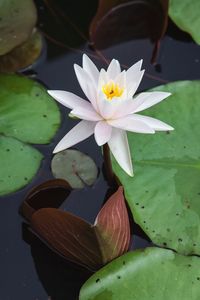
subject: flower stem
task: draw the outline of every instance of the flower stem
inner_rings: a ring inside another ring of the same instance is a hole
[[[104,162],[106,177],[107,180],[110,185],[113,185],[115,181],[114,180],[114,173],[113,173],[111,160],[110,151],[108,144],[107,143],[103,145],[103,152]]]

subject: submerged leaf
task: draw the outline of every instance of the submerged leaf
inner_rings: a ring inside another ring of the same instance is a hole
[[[32,34],[29,39],[25,41],[25,42],[8,53],[4,55],[0,56],[0,72],[15,72],[21,69],[23,69],[31,65],[37,60],[40,55],[42,50],[43,40],[41,34],[36,29]]]
[[[39,191],[39,197],[34,197],[34,191],[30,199],[26,199],[22,205],[22,214],[29,220],[31,220],[31,227],[42,240],[53,250],[67,260],[93,271],[98,269],[106,263],[127,251],[130,243],[130,232],[128,216],[124,200],[122,187],[119,190],[109,198],[97,217],[95,225],[92,225],[80,218],[68,212],[64,212],[54,208],[42,208],[45,204],[52,207],[53,203],[53,198],[51,201],[42,198],[43,194]],[[57,206],[57,200],[55,197],[55,203]],[[38,206],[39,201],[42,206]],[[35,209],[37,207],[37,212]]]
[[[162,36],[165,31],[167,23],[168,7],[168,0],[158,0],[154,1],[150,0],[133,1],[123,0],[115,0],[109,1],[103,0],[99,0],[99,5],[97,13],[92,22],[90,28],[90,39],[96,48],[105,48],[117,43],[135,38],[142,38],[149,37],[153,42],[157,42]]]
[[[0,51],[0,55],[3,55],[9,52],[17,46],[23,43],[29,38],[36,23],[37,19],[37,13],[35,5],[33,0],[7,0],[0,2],[0,46],[1,44]]]
[[[0,134],[0,196],[5,195],[9,193],[14,192],[28,184],[35,175],[40,165],[42,158],[42,154],[37,150],[28,145],[25,144],[13,138],[9,137],[1,136]]]
[[[85,185],[90,186],[94,183],[96,179],[98,174],[98,170],[96,165],[92,158],[85,154],[77,150],[65,150],[60,152],[53,157],[51,166],[53,174],[55,178],[60,178],[64,179],[69,183],[71,187],[76,189],[85,187]]]
[[[53,99],[49,96],[44,87],[40,84],[23,76],[16,75],[0,74],[0,132],[7,136],[11,136],[25,142],[44,144],[49,142],[56,132],[60,124],[60,113],[57,105]]]
[[[200,258],[196,257],[188,257],[176,254],[173,251],[156,248],[148,248],[146,249],[128,253],[113,261],[93,275],[82,287],[80,293],[79,300],[133,300],[181,300],[198,300],[200,293]]]
[[[199,15],[200,9],[200,1],[198,0],[192,0],[194,1],[186,0],[180,0],[182,1],[176,0],[170,0],[169,13],[169,15],[176,25],[181,29],[189,33],[195,41],[196,43],[200,44],[200,34],[199,30],[200,26],[200,13]]]
[[[164,121],[172,125],[176,129],[172,132],[161,132],[154,135],[146,135],[128,134],[129,141],[132,157],[134,161],[135,175],[133,179],[125,174],[115,161],[113,161],[114,170],[124,188],[126,197],[135,220],[155,244],[174,249],[182,254],[200,254],[200,143],[200,123],[199,119],[200,113],[200,103],[199,99],[200,91],[200,81],[180,81],[157,87],[155,90],[169,92],[173,93],[168,100],[161,103],[145,111],[146,114]]]

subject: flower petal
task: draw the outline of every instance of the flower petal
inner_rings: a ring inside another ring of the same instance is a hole
[[[107,69],[107,72],[108,80],[114,80],[116,77],[121,71],[120,65],[118,60],[112,59],[112,60],[109,65]]]
[[[96,124],[97,123],[93,122],[83,120],[83,121],[80,122],[67,133],[54,149],[53,153],[56,153],[63,150],[73,146],[74,145],[82,141],[90,136],[94,133],[94,128]]]
[[[113,120],[109,120],[106,122],[112,126],[125,130],[138,133],[147,133],[151,134],[155,133],[155,130],[149,126],[143,121],[141,120],[136,120],[138,119],[134,118],[134,115],[129,115],[125,117]]]
[[[143,77],[145,70],[141,70],[143,71],[138,71],[132,74],[130,74],[126,77],[127,89],[127,96],[128,98],[133,97],[133,96],[138,88]]]
[[[94,132],[95,139],[98,145],[101,146],[108,142],[110,140],[112,131],[112,127],[106,122],[105,121],[101,121],[96,124]]]
[[[91,107],[78,107],[72,110],[71,113],[73,115],[81,119],[87,120],[90,121],[97,121],[102,120],[102,117],[95,111],[91,105],[89,106]]]
[[[156,92],[145,92],[140,94],[134,98],[134,104],[135,106],[134,113],[142,111],[160,102],[171,95],[171,93],[164,92],[160,92],[154,91]]]
[[[133,176],[133,169],[130,152],[127,136],[126,132],[122,130],[113,128],[112,131],[112,135],[109,141],[108,142],[109,147],[113,155],[120,166],[129,176]]]
[[[151,117],[145,116],[135,114],[131,117],[137,120],[141,121],[147,124],[148,126],[157,131],[169,131],[174,130],[174,128],[167,124],[161,121]]]
[[[97,90],[94,84],[92,84],[91,79],[87,72],[79,66],[76,64],[74,64],[74,67],[77,78],[82,89],[86,96],[92,104],[93,105],[95,109],[97,109],[96,102],[97,94]]]
[[[88,73],[90,77],[93,82],[93,83],[96,87],[97,88],[99,76],[99,72],[96,66],[86,54],[83,54],[83,69]]]
[[[70,92],[59,90],[48,90],[48,94],[54,98],[57,101],[63,105],[67,107],[72,109],[78,106],[80,107],[84,107],[91,104],[89,102],[85,100]]]

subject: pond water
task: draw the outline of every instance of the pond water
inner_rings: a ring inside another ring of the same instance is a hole
[[[82,94],[73,70],[73,63],[81,64],[82,53],[87,53],[99,67],[107,67],[102,55],[109,61],[113,58],[118,59],[122,65],[129,67],[135,62],[143,58],[146,73],[139,90],[144,90],[170,81],[200,78],[200,54],[199,47],[185,34],[180,31],[171,23],[161,45],[156,65],[150,64],[153,48],[153,44],[147,39],[140,39],[127,41],[100,51],[100,54],[90,49],[89,45],[69,23],[71,11],[70,9],[75,5],[69,1],[69,18],[64,29],[56,35],[57,28],[51,29],[54,18],[49,16],[48,9],[41,1],[37,1],[39,16],[39,26],[41,30],[48,34],[51,40],[45,39],[46,45],[41,58],[35,66],[33,72],[26,71],[27,75],[34,77],[50,89],[61,89],[71,91],[81,96]],[[50,164],[53,149],[62,136],[77,122],[67,118],[67,110],[60,106],[62,117],[62,123],[61,127],[50,145],[41,145],[36,147],[46,156],[37,175],[30,184],[23,189],[13,194],[0,198],[0,236],[1,240],[0,247],[0,300],[47,300],[78,299],[79,288],[90,274],[69,264],[52,252],[35,237],[29,231],[23,219],[18,213],[20,205],[30,188],[46,180],[53,178],[50,168]],[[80,190],[73,191],[62,205],[61,209],[70,211],[92,223],[108,193],[108,187],[102,172],[103,161],[100,148],[96,147],[95,139],[91,138],[77,145],[76,149],[88,154],[93,158],[99,169],[99,176],[94,186]],[[135,224],[133,230],[133,243],[132,248],[140,248],[148,246],[149,242]],[[92,5],[87,22],[95,12],[96,4]],[[75,21],[79,18],[77,14]]]

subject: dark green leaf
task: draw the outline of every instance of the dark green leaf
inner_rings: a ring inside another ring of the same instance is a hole
[[[126,175],[114,161],[113,163],[114,169],[121,183],[124,187],[126,199],[127,199],[135,220],[155,244],[174,249],[180,253],[187,254],[200,254],[200,142],[200,123],[199,119],[200,113],[200,103],[199,99],[200,91],[200,81],[184,81],[171,83],[164,86],[157,87],[157,90],[170,92],[173,94],[168,99],[144,112],[146,114],[150,116],[155,117],[169,124],[176,129],[172,132],[161,132],[154,135],[129,134],[129,140],[131,152],[134,163],[134,170],[135,176],[132,178]]]
[[[11,136],[25,142],[44,144],[49,142],[56,132],[60,124],[60,113],[57,105],[53,99],[48,94],[42,85],[25,77],[17,75],[0,74],[0,132],[7,136]]]
[[[29,183],[36,173],[40,165],[42,158],[42,154],[38,151],[30,146],[23,143],[13,138],[2,136],[0,134],[0,195],[4,195],[15,191],[21,188]]]
[[[145,250],[139,250],[134,252],[130,252],[113,261],[93,275],[82,287],[80,293],[80,300],[149,300],[198,300],[200,293],[200,259],[197,257],[187,257],[176,254],[173,251],[156,248],[148,248]]]

